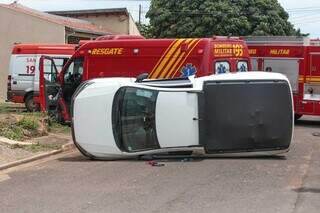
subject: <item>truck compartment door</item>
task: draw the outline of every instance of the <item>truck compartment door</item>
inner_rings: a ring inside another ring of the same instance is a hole
[[[275,82],[273,81],[253,81],[213,82],[205,82],[204,87],[204,93],[199,95],[199,111],[200,115],[199,138],[200,144],[203,145],[207,153],[211,154],[215,153],[267,151],[276,150],[283,150],[288,148],[292,139],[293,123],[293,116],[292,95],[288,83],[284,81]]]
[[[304,100],[316,101],[320,101],[320,54],[311,54],[310,57],[310,67],[308,71],[308,73],[306,77],[306,82],[304,86]]]
[[[298,93],[298,89],[299,89],[298,85],[299,75],[299,59],[265,59],[264,62],[264,71],[268,71],[280,73],[284,74],[289,79],[292,89],[294,93]]]

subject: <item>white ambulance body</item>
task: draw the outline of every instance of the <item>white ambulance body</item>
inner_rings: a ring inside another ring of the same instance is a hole
[[[71,57],[75,50],[75,45],[62,44],[18,44],[14,46],[10,60],[8,79],[7,92],[7,101],[18,103],[25,103],[26,107],[30,111],[34,109],[35,105],[33,97],[38,95],[39,87],[39,60],[42,55],[47,55],[53,57],[58,70],[61,70],[66,61]],[[45,69],[45,78],[50,81],[52,77],[51,69],[52,69],[50,62],[46,60]]]

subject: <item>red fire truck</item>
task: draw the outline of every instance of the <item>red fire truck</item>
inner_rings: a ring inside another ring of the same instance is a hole
[[[252,66],[254,70],[258,70],[272,72],[278,72],[286,75],[289,79],[293,90],[295,109],[295,118],[298,119],[304,115],[320,115],[320,47],[315,40],[311,41],[305,37],[248,37],[246,39],[250,54],[252,58]]]
[[[60,110],[65,108],[63,115],[63,120],[69,120],[68,110],[71,100],[73,94],[80,83],[89,79],[105,77],[136,77],[144,73],[150,78],[154,78],[161,79],[179,77],[186,77],[191,75],[202,76],[232,72],[246,71],[251,68],[249,55],[247,47],[244,41],[238,38],[227,37],[172,39],[144,39],[143,37],[117,36],[105,36],[96,41],[84,42],[76,51],[72,57],[63,68],[59,76],[59,83],[61,86],[61,95]],[[48,110],[45,98],[47,96],[45,92],[41,100],[42,110]],[[51,60],[48,58],[43,56],[43,60]]]
[[[7,101],[18,103],[25,103],[26,107],[29,111],[33,110],[35,106],[33,97],[38,95],[39,90],[39,60],[42,55],[48,55],[52,57],[60,57],[54,60],[56,66],[61,69],[63,66],[74,53],[75,51],[75,45],[61,44],[16,44],[13,48],[10,61],[8,80],[7,89]],[[45,64],[45,78],[51,78],[47,73],[50,68],[50,64]]]

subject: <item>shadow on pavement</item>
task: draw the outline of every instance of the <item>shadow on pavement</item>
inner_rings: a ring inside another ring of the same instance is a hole
[[[86,156],[79,155],[75,156],[69,156],[56,159],[59,161],[66,162],[88,162],[93,160],[89,160],[91,159],[84,157]]]
[[[320,120],[297,120],[296,122],[295,120],[295,124],[296,126],[300,126],[309,127],[307,126],[312,127],[316,127],[316,126],[320,127]]]
[[[300,187],[302,188],[294,189],[292,190],[296,192],[299,193],[320,193],[320,188],[314,188],[304,187]]]
[[[180,162],[185,163],[200,162],[206,160],[218,161],[222,160],[226,161],[227,160],[240,160],[238,161],[245,160],[267,160],[278,161],[287,160],[286,156],[281,155],[277,156],[273,156],[245,157],[203,157],[173,156],[141,156],[136,158],[120,159],[90,159],[84,156],[79,154],[80,155],[76,155],[59,158],[58,161],[67,162],[82,162],[113,161],[124,162],[122,161],[131,162],[147,162],[154,161],[163,163]]]

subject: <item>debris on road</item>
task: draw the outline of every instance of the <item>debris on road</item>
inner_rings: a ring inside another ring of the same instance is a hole
[[[313,132],[312,135],[316,137],[320,137],[320,132]]]
[[[165,166],[165,164],[157,162],[158,161],[150,160],[152,161],[147,161],[146,163],[151,166],[156,167],[160,167]]]

